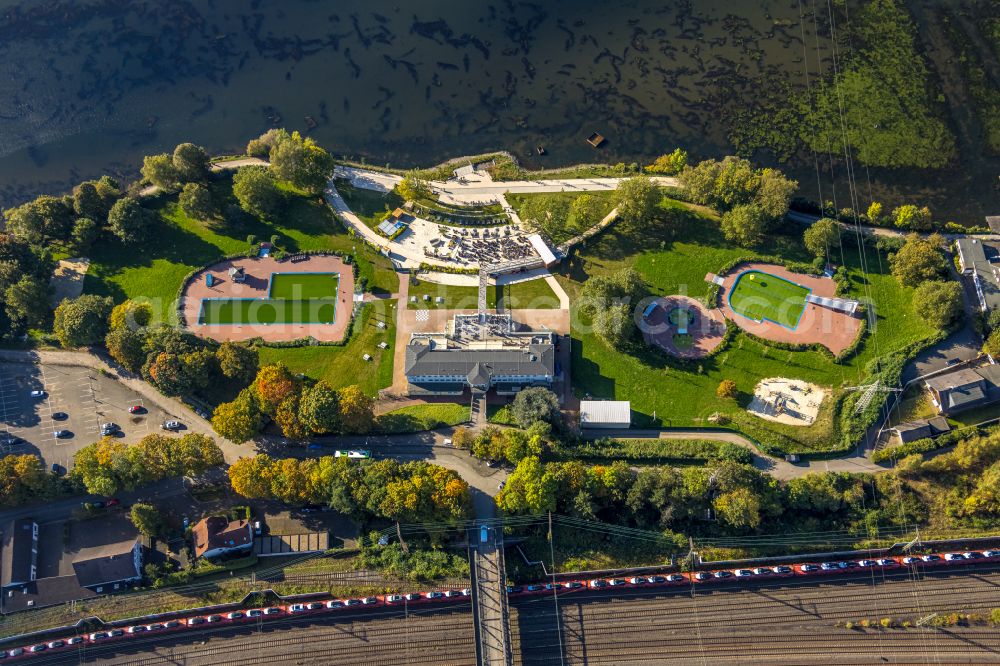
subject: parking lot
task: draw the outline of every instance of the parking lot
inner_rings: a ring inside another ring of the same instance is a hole
[[[0,364],[0,455],[34,453],[42,457],[47,468],[55,463],[68,470],[76,451],[100,439],[100,424],[111,422],[121,427],[116,436],[127,442],[134,442],[151,432],[161,432],[159,425],[172,417],[153,405],[146,405],[141,397],[120,383],[92,369],[74,366],[19,364]],[[31,391],[44,391],[45,395],[39,399],[31,397]],[[135,404],[142,408],[139,413],[131,414],[127,410]],[[8,435],[13,436],[15,445],[6,444]],[[64,437],[56,437],[55,432],[66,431]]]

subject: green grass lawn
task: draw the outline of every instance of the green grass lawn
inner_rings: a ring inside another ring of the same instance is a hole
[[[96,243],[90,253],[91,264],[84,285],[84,292],[111,296],[118,302],[132,297],[148,300],[161,320],[176,324],[175,300],[184,277],[194,270],[226,255],[248,252],[247,236],[253,234],[260,240],[269,240],[273,234],[278,236],[277,248],[290,252],[313,250],[334,250],[355,255],[359,271],[358,279],[366,281],[366,290],[390,293],[398,290],[398,280],[389,260],[350,236],[332,211],[318,198],[305,197],[286,188],[286,201],[281,212],[268,221],[248,216],[227,221],[221,218],[203,222],[188,217],[178,206],[175,195],[160,197],[145,204],[156,214],[157,220],[150,242],[125,249],[116,239],[105,236]],[[224,173],[209,183],[218,209],[222,210],[235,201],[231,192],[231,176]]]
[[[378,416],[376,420],[376,431],[387,434],[398,434],[431,430],[443,427],[452,426],[468,422],[470,418],[470,408],[469,404],[441,403],[432,403],[430,404],[411,405]]]
[[[269,291],[269,297],[273,299],[336,299],[339,282],[339,275],[335,273],[276,273],[271,276]]]
[[[691,366],[671,367],[660,354],[638,343],[630,354],[612,350],[593,335],[588,317],[574,316],[572,327],[572,378],[576,394],[631,401],[639,425],[655,424],[670,427],[710,426],[709,417],[717,413],[730,420],[729,425],[758,440],[798,452],[831,450],[840,447],[832,406],[845,386],[863,384],[865,366],[872,360],[934,335],[935,331],[913,313],[911,288],[901,288],[889,272],[888,260],[867,247],[868,274],[862,273],[859,252],[850,240],[843,253],[852,283],[851,296],[860,299],[870,292],[878,319],[856,355],[841,365],[833,363],[827,356],[815,351],[786,351],[761,344],[740,333],[722,353]],[[703,276],[738,258],[754,256],[750,251],[730,245],[721,235],[715,214],[675,201],[663,200],[661,219],[640,230],[626,231],[614,227],[596,238],[564,264],[558,279],[574,300],[589,277],[610,274],[625,266],[635,266],[656,296],[681,293],[701,299],[710,288]],[[770,377],[800,378],[833,389],[833,396],[825,401],[815,424],[804,428],[773,423],[751,416],[744,409],[758,381]],[[771,236],[764,251],[794,261],[810,261],[801,243],[801,227],[789,227],[788,233]],[[740,392],[738,400],[719,400],[714,392],[723,379],[734,379]]]
[[[336,299],[312,299],[308,300],[272,299],[211,298],[203,299],[198,321],[201,325],[310,324],[333,324],[336,318]]]
[[[499,300],[506,309],[559,309],[559,299],[544,279],[537,279],[519,283],[503,285],[491,285],[487,290],[487,308],[495,309]],[[418,279],[418,284],[409,286],[409,296],[417,296],[417,303],[407,303],[408,309],[476,309],[478,301],[478,287],[447,285]],[[435,301],[439,297],[444,299],[442,303]],[[430,298],[424,300],[425,295]]]
[[[375,229],[385,216],[389,212],[405,203],[403,199],[393,191],[385,193],[367,189],[354,187],[348,179],[336,179],[335,186],[338,192],[354,213],[370,228]]]
[[[260,364],[282,362],[294,373],[301,373],[318,380],[323,380],[336,389],[357,383],[368,395],[376,396],[379,390],[391,386],[393,367],[393,347],[395,342],[396,316],[395,304],[391,301],[380,301],[365,305],[353,324],[352,336],[344,346],[259,347]],[[379,349],[378,344],[384,341],[390,346],[387,350]],[[377,321],[386,321],[386,329],[377,328]],[[365,353],[373,357],[371,361],[362,360]]]
[[[807,288],[776,276],[763,272],[754,270],[745,272],[739,275],[728,299],[733,311],[755,321],[767,320],[790,329],[796,328],[806,305],[805,299],[809,292]]]
[[[615,191],[599,191],[597,192],[573,192],[510,194],[505,195],[509,203],[519,215],[528,200],[542,198],[555,202],[572,204],[573,200],[584,194],[595,197],[601,204],[600,210],[602,218],[614,208]],[[546,228],[546,232],[554,243],[561,243],[586,230],[581,228],[571,211],[562,227],[550,226]]]

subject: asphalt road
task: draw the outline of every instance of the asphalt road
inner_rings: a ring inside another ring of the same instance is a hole
[[[990,626],[846,629],[843,623],[887,617],[900,621],[954,612],[987,613],[999,603],[1000,567],[995,564],[937,573],[901,571],[884,576],[872,570],[838,578],[679,587],[673,591],[627,590],[621,593],[584,590],[561,593],[557,605],[551,596],[523,597],[511,603],[511,628],[514,639],[514,663],[529,666],[551,664],[776,664],[1000,664],[1000,632]],[[81,652],[43,655],[31,661],[42,665],[71,663],[212,666],[244,664],[474,664],[472,607],[465,601],[453,605],[398,608],[332,614],[321,618],[293,618],[241,628],[214,628],[170,636],[142,637]]]

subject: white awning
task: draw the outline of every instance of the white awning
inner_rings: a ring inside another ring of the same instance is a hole
[[[553,252],[539,234],[532,234],[528,239],[543,261],[544,265],[547,267],[554,265],[558,261]]]
[[[630,401],[589,401],[585,400],[580,402],[580,426],[584,428],[589,427],[629,427],[631,420]]]

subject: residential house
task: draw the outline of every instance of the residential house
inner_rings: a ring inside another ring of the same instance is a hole
[[[988,365],[983,367],[962,369],[925,380],[925,385],[929,391],[932,403],[938,412],[946,415],[956,413],[1000,401],[1000,365]]]
[[[10,522],[3,528],[2,543],[2,552],[0,552],[0,587],[5,588],[26,585],[32,583],[37,579],[39,526],[35,520],[30,518],[21,518]]]
[[[195,557],[215,558],[227,555],[248,553],[252,549],[253,536],[251,523],[247,520],[231,520],[222,516],[211,516],[200,521],[192,527]]]
[[[125,589],[142,580],[143,547],[138,539],[81,550],[72,565],[79,585],[98,593],[106,593]]]

